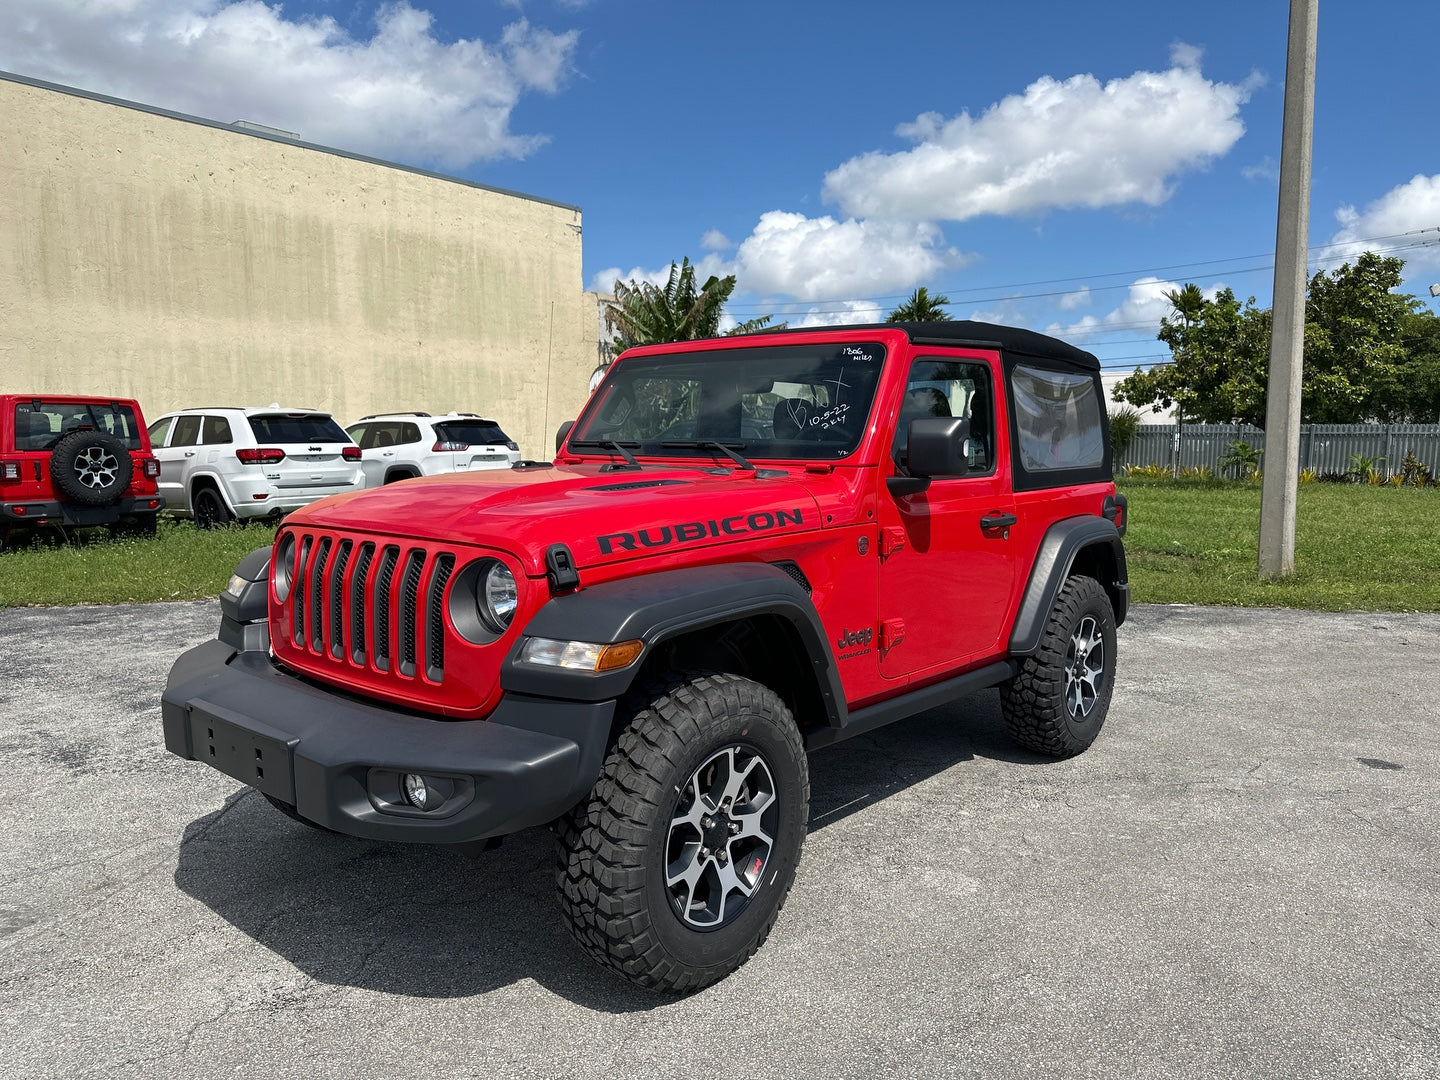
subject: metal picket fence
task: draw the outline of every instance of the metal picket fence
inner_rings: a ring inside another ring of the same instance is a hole
[[[1300,446],[1300,468],[1322,473],[1347,471],[1355,454],[1372,460],[1375,470],[1387,475],[1399,471],[1408,452],[1440,476],[1440,424],[1378,424],[1332,425],[1301,425]],[[1264,455],[1265,431],[1248,425],[1184,424],[1179,430],[1178,446],[1176,425],[1140,425],[1135,440],[1118,462],[1122,466],[1158,465],[1168,467],[1191,468],[1206,467],[1220,476],[1220,460],[1235,441],[1244,441]]]

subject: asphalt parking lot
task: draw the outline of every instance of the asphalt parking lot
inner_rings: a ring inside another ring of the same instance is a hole
[[[0,611],[0,1055],[6,1076],[604,1077],[608,1076],[1425,1077],[1440,1075],[1440,615],[1352,614],[1140,606],[1120,633],[1120,678],[1106,729],[1092,751],[1070,762],[1046,763],[1010,748],[992,691],[814,755],[812,823],[795,888],[768,944],[737,974],[690,999],[668,1000],[629,987],[595,965],[568,940],[552,893],[549,834],[534,830],[481,857],[322,835],[282,817],[248,788],[162,750],[158,701],[166,669],[180,651],[213,635],[219,608],[207,603]]]

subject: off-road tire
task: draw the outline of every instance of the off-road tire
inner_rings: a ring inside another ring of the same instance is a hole
[[[1111,599],[1097,580],[1083,576],[1068,577],[1050,610],[1037,651],[1025,660],[1016,676],[1000,686],[1002,710],[1009,732],[1020,744],[1034,752],[1057,758],[1071,757],[1085,751],[1098,736],[1108,710],[1114,685],[1116,630]],[[1096,644],[1102,652],[1098,660],[1094,655]]]
[[[226,504],[218,489],[211,485],[206,484],[196,488],[192,498],[192,511],[197,529],[206,530],[224,526],[233,520],[234,516]]]
[[[128,450],[118,439],[102,431],[85,430],[72,432],[60,438],[56,444],[50,458],[50,473],[53,484],[60,494],[76,503],[94,506],[106,505],[118,499],[131,483],[133,464]]]
[[[572,935],[598,961],[636,984],[662,992],[691,993],[721,979],[743,964],[769,936],[795,875],[808,817],[809,774],[801,738],[789,710],[770,688],[735,675],[689,673],[671,677],[628,706],[635,711],[611,750],[592,793],[558,823],[557,881],[562,909]],[[774,809],[765,819],[775,824],[757,871],[750,869],[760,857],[755,847],[746,854],[744,833],[749,833],[761,819],[750,820],[751,809],[743,809],[740,797],[716,814],[709,833],[696,831],[693,849],[679,841],[689,838],[683,818],[700,805],[696,796],[716,768],[728,777],[744,773],[735,783],[763,785],[768,781],[773,800],[742,786],[743,807]],[[700,929],[686,921],[702,917],[695,899],[719,886],[718,917],[712,928]],[[667,884],[667,865],[702,867],[699,882]],[[748,872],[755,878],[748,898],[721,876],[723,866],[730,866],[733,881]],[[725,836],[727,823],[743,834],[733,841],[722,841],[706,859],[707,836]],[[672,889],[689,890],[688,906],[672,900]]]

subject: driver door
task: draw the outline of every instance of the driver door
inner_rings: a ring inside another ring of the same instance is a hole
[[[904,472],[909,420],[925,415],[968,416],[971,422],[970,469],[963,477],[934,477],[924,491],[900,497],[880,487],[880,622],[882,629],[881,675],[890,680],[926,680],[994,653],[1005,625],[1016,576],[1015,505],[1008,478],[1008,456],[997,452],[1004,441],[996,438],[1002,405],[994,366],[980,357],[955,360],[930,357],[913,361],[897,429],[893,456],[896,472]]]

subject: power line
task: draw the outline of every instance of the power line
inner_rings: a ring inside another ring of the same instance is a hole
[[[1201,267],[1216,267],[1214,273],[1232,276],[1273,271],[1273,261],[1248,267],[1221,269],[1222,264],[1266,257],[1258,254],[1122,271],[1106,272],[1009,284],[980,286],[959,290],[960,298],[950,297],[951,306],[985,304],[1073,295],[1083,288],[1091,293],[1129,289],[1135,282],[1090,286],[1088,282],[1099,279],[1155,274],[1168,271]],[[1417,237],[1404,243],[1365,249],[1382,255],[1440,244],[1440,236],[1425,238],[1426,234],[1440,234],[1440,226],[1404,232],[1311,246],[1312,265],[1318,268],[1340,264],[1352,257],[1351,253],[1357,245],[1368,245],[1378,241]],[[908,299],[910,293],[839,299],[782,302],[765,309],[727,309],[727,314],[739,320],[769,314],[778,317],[849,313],[852,304],[867,304],[883,307],[885,301]],[[1077,288],[974,297],[965,295],[979,292],[994,293],[1004,289],[1021,288],[1067,282],[1081,283]],[[947,295],[958,290],[941,285],[933,291]]]

